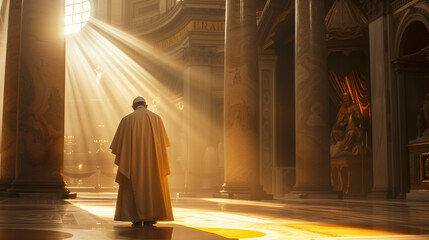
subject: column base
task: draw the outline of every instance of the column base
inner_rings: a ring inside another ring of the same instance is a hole
[[[388,188],[373,188],[369,194],[368,195],[368,199],[376,199],[374,200],[381,199],[387,199],[392,198],[392,195]]]
[[[0,197],[5,198],[15,198],[19,197],[19,194],[15,193],[11,193],[6,191],[7,190],[1,190],[0,193]]]
[[[77,197],[77,193],[22,193],[10,192],[2,191],[4,192],[0,192],[0,197],[13,198],[18,198],[37,199],[74,199]]]
[[[7,191],[7,188],[8,190],[11,186],[11,184],[1,183],[0,184],[0,192]]]
[[[411,190],[409,191],[411,192],[407,193],[406,198],[410,200],[414,200],[429,201],[429,190]]]
[[[48,183],[32,183],[14,182],[9,189],[8,189],[3,193],[9,197],[30,198],[37,198],[60,199],[72,199],[77,197],[77,193],[70,193],[70,190],[66,187],[64,182],[58,184]]]
[[[222,189],[216,196],[217,197],[221,198],[236,199],[257,200],[269,200],[273,199],[273,198],[272,194],[267,194],[263,189],[262,185],[250,186],[240,185],[236,185],[226,184],[227,183],[223,184]]]
[[[299,185],[295,185],[292,192],[289,194],[285,194],[284,196],[285,198],[306,199],[342,199],[342,192],[340,191],[334,191],[332,190],[332,186],[315,186]]]

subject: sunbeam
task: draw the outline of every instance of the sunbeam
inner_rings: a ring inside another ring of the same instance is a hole
[[[140,95],[146,98],[149,109],[161,115],[164,120],[172,146],[169,150],[170,158],[172,165],[172,177],[181,178],[174,181],[178,186],[171,185],[176,188],[184,187],[189,180],[185,178],[195,169],[219,167],[217,163],[190,162],[185,159],[190,154],[197,154],[201,160],[213,159],[213,155],[217,155],[217,150],[212,150],[205,144],[210,137],[207,129],[213,128],[206,109],[194,109],[189,102],[184,102],[183,97],[177,94],[177,89],[171,89],[171,85],[164,85],[169,82],[164,79],[165,73],[159,75],[159,69],[167,69],[175,75],[181,71],[182,75],[176,75],[176,81],[183,82],[184,66],[147,43],[98,20],[92,18],[89,24],[76,34],[68,35],[66,39],[66,107],[65,136],[73,139],[72,150],[65,151],[77,153],[91,153],[98,152],[103,147],[103,151],[108,151],[109,143],[121,118],[132,111],[131,106],[132,99]],[[210,76],[200,74],[196,82],[189,83],[192,88],[200,89]],[[194,127],[184,127],[187,117],[192,112],[192,122],[199,122]],[[193,146],[183,150],[183,141],[188,141],[192,138]],[[139,62],[134,58],[138,52]]]

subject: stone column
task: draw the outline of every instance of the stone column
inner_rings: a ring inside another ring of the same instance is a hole
[[[256,0],[226,0],[226,7],[225,68],[225,82],[224,86],[225,90],[225,150],[225,181],[221,193],[227,194],[232,197],[236,194],[245,194],[254,199],[261,197],[262,190],[259,184],[259,105],[258,72],[256,16]]]
[[[296,18],[295,49],[295,86],[296,126],[296,184],[294,187],[294,193],[303,194],[308,196],[329,193],[333,193],[330,181],[330,156],[329,135],[330,131],[329,120],[329,97],[328,88],[329,84],[327,72],[327,52],[325,36],[325,14],[324,1],[316,0],[295,0]],[[330,194],[331,197],[336,197],[335,194]]]
[[[23,196],[29,193],[49,193],[56,197],[69,197],[63,178],[64,122],[65,69],[64,1],[52,0],[22,0],[21,38],[19,61],[17,112],[17,126],[16,175],[10,191]]]
[[[22,1],[10,1],[9,10],[9,17],[7,30],[6,57],[5,67],[3,107],[1,145],[1,162],[0,185],[0,190],[5,190],[10,187],[11,183],[15,178],[16,150],[17,111],[18,89],[19,56],[21,25],[21,15]]]

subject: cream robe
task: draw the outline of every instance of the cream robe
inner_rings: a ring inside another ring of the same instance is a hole
[[[173,216],[167,177],[170,173],[170,167],[168,155],[166,149],[170,144],[161,118],[156,114],[148,110],[142,106],[138,106],[134,112],[126,116],[121,120],[111,145],[112,153],[116,155],[115,164],[119,166],[116,181],[120,184],[118,195],[114,220],[121,221],[173,221]]]

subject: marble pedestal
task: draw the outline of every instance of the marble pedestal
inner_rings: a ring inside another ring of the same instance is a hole
[[[342,192],[342,197],[362,197],[366,196],[370,188],[372,182],[372,178],[371,163],[368,159],[368,154],[357,156],[351,155],[347,156],[332,158],[331,161],[331,180],[334,190]]]
[[[408,146],[410,169],[410,192],[406,195],[407,199],[425,200],[429,200],[429,138],[421,138],[416,140],[410,141]]]

